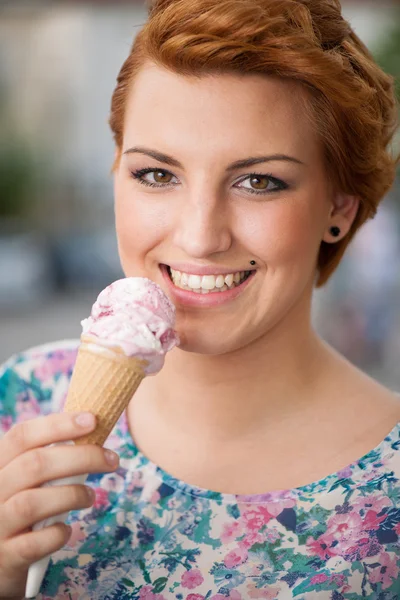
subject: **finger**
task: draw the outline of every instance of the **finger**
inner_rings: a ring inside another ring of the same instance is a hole
[[[71,528],[62,523],[58,523],[44,529],[20,535],[12,538],[1,544],[0,559],[1,570],[8,574],[15,570],[17,576],[20,570],[28,567],[35,562],[55,552],[64,546],[67,542],[71,534]]]
[[[61,441],[66,441],[80,437],[84,432],[88,432],[94,429],[96,424],[96,417],[92,414],[92,422],[87,425],[81,425],[75,420],[82,413],[58,413],[32,419],[16,424],[0,440],[0,470],[18,456],[23,453],[34,448],[46,446],[53,443]]]
[[[66,477],[91,473],[101,473],[113,471],[118,467],[118,455],[96,445],[61,445],[31,450],[19,456],[0,471],[0,503],[5,502],[17,493],[30,488],[34,488],[48,482]],[[107,462],[109,453],[117,459],[114,463]]]
[[[23,533],[27,528],[31,527],[36,523],[50,517],[74,510],[78,510],[89,508],[93,503],[96,496],[90,487],[82,485],[74,485],[72,486],[63,486],[25,490],[13,496],[4,504],[0,507],[0,539],[7,539],[13,536]]]

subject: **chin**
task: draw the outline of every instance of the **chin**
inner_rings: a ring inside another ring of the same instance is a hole
[[[214,356],[228,354],[240,350],[256,339],[258,335],[254,335],[253,340],[248,333],[235,331],[233,336],[231,328],[225,331],[222,328],[218,329],[210,327],[199,327],[191,328],[179,326],[179,321],[176,329],[181,341],[179,348],[186,352]]]

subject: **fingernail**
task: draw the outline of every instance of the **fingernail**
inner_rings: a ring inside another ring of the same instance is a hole
[[[86,412],[78,414],[75,418],[75,421],[79,426],[84,427],[88,427],[93,426],[95,422],[95,418],[93,414]]]
[[[119,456],[115,453],[109,450],[105,450],[104,453],[105,459],[109,465],[114,466],[118,464],[119,460]]]

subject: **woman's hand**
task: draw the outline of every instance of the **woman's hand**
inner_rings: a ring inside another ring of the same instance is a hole
[[[69,539],[71,531],[65,524],[59,523],[37,531],[31,531],[32,526],[43,519],[74,510],[89,508],[94,503],[94,492],[86,485],[70,485],[39,488],[41,484],[55,479],[82,474],[114,471],[118,465],[118,457],[112,464],[107,461],[107,451],[95,445],[61,445],[49,447],[45,446],[75,439],[95,428],[95,416],[89,425],[79,425],[75,419],[78,415],[63,413],[36,418],[16,425],[0,440],[0,598],[23,598],[29,565],[62,548]]]

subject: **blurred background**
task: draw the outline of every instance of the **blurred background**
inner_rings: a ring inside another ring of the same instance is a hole
[[[133,37],[146,18],[144,1],[91,0],[69,1],[0,0],[0,362],[15,352],[41,343],[80,336],[80,319],[86,317],[98,292],[109,283],[123,275],[119,265],[113,221],[112,181],[110,171],[113,158],[113,142],[107,123],[111,96],[119,69],[128,53]],[[323,337],[353,362],[387,385],[400,391],[400,178],[382,205],[377,217],[363,228],[349,249],[340,268],[326,288],[315,293],[313,312],[315,325]],[[395,76],[400,74],[400,8],[397,2],[369,0],[342,0],[344,14],[384,68]]]

